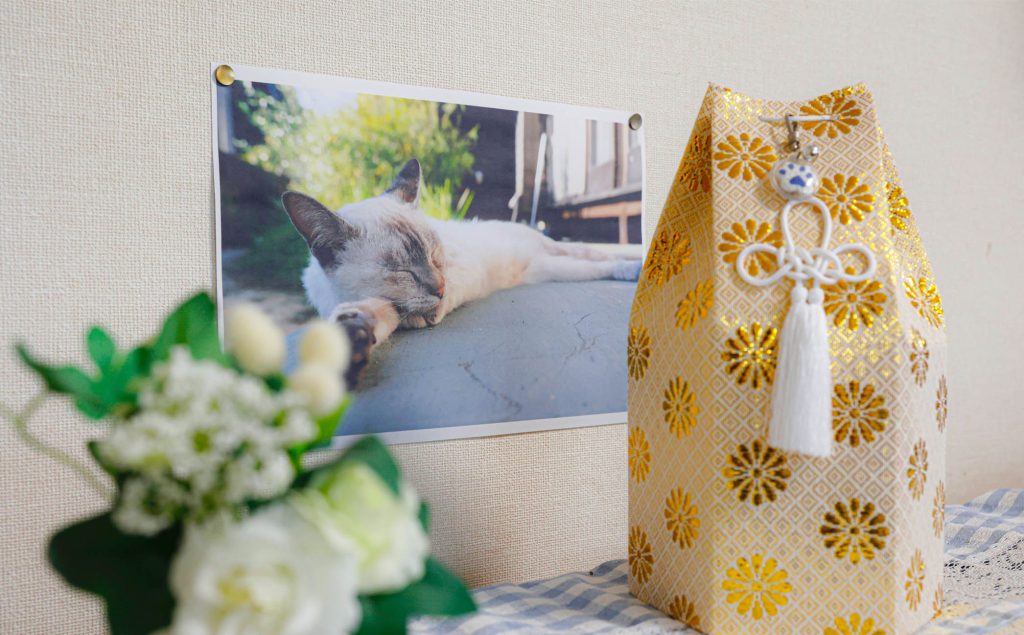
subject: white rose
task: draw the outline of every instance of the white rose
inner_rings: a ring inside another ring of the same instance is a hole
[[[321,364],[303,364],[287,378],[288,389],[302,396],[313,414],[318,416],[327,414],[335,410],[341,403],[345,393],[341,380],[340,371]]]
[[[286,346],[283,334],[274,322],[254,305],[243,304],[230,309],[227,313],[225,327],[225,337],[228,350],[233,354],[242,368],[248,372],[262,376],[268,375],[281,370],[286,354]]]
[[[298,359],[305,364],[320,364],[344,373],[348,366],[351,354],[351,347],[347,335],[335,324],[321,320],[317,320],[308,326],[300,341],[298,351]]]
[[[176,607],[170,631],[174,635],[332,635],[352,632],[360,623],[361,611],[357,598],[354,562],[351,555],[334,549],[325,542],[321,535],[285,506],[275,506],[239,523],[218,520],[200,527],[190,527],[171,569],[170,584],[176,599]]]
[[[337,469],[317,474],[306,489],[296,492],[289,500],[302,516],[319,529],[333,546],[356,554],[358,569],[358,589],[360,593],[376,593],[398,591],[423,577],[430,543],[418,517],[420,501],[412,488],[402,484],[400,488],[401,495],[397,496],[374,471],[363,463],[353,461],[341,465]]]

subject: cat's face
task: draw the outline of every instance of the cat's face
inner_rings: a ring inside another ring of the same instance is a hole
[[[347,296],[360,299],[377,297],[390,300],[402,315],[430,315],[438,306],[445,293],[445,253],[437,234],[418,210],[420,175],[420,164],[414,159],[405,164],[393,185],[383,195],[347,205],[336,214],[309,196],[289,191],[283,197],[284,206],[296,228],[306,241],[311,253],[332,282]]]

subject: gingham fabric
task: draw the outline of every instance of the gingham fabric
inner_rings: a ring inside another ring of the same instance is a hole
[[[476,614],[462,619],[420,619],[412,625],[411,632],[417,635],[494,635],[515,634],[544,635],[558,633],[645,635],[659,633],[695,633],[670,617],[630,596],[628,591],[626,561],[606,562],[589,573],[571,573],[547,580],[516,584],[502,584],[479,589],[474,593],[480,609]],[[979,497],[964,505],[951,505],[946,507],[946,570],[985,553],[1005,538],[1017,534],[1024,538],[1024,490],[1001,489]],[[1001,601],[981,607],[965,603],[947,607],[942,616],[919,631],[919,635],[1024,633],[1024,601]]]

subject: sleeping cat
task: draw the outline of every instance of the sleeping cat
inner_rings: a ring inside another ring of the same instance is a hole
[[[403,166],[392,186],[380,196],[349,204],[334,212],[309,196],[290,191],[283,194],[283,206],[310,249],[311,257],[302,279],[309,301],[324,319],[338,322],[347,330],[353,346],[352,364],[346,377],[352,387],[368,361],[371,348],[385,341],[397,328],[421,328],[439,323],[449,313],[467,302],[487,297],[497,290],[538,282],[564,282],[604,279],[636,281],[642,261],[617,258],[581,244],[557,242],[525,225],[501,221],[443,221],[427,217],[418,210],[421,176],[420,162],[413,158]]]

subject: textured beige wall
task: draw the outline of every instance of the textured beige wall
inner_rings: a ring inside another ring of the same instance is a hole
[[[870,84],[935,268],[947,309],[951,355],[950,495],[956,501],[996,486],[1024,486],[1024,414],[1019,406],[1024,252],[1012,242],[1024,236],[1024,40],[1024,3],[818,3],[570,2],[270,1],[4,0],[0,10],[0,344],[24,337],[55,356],[84,359],[79,334],[97,317],[125,342],[152,331],[165,310],[189,291],[210,285],[212,272],[208,64],[215,60],[447,87],[645,112],[650,209],[659,210],[708,80],[767,97],[801,98],[859,80]],[[434,506],[436,551],[474,583],[538,577],[624,555],[626,502],[623,425],[600,428],[420,445],[398,450],[410,475]],[[41,561],[47,533],[102,504],[65,472],[25,452],[7,429],[1,431],[0,634],[102,632],[97,604],[65,591]],[[41,413],[39,430],[47,438],[77,452],[90,428],[57,403]],[[20,405],[35,387],[6,348],[0,354],[0,399]]]

